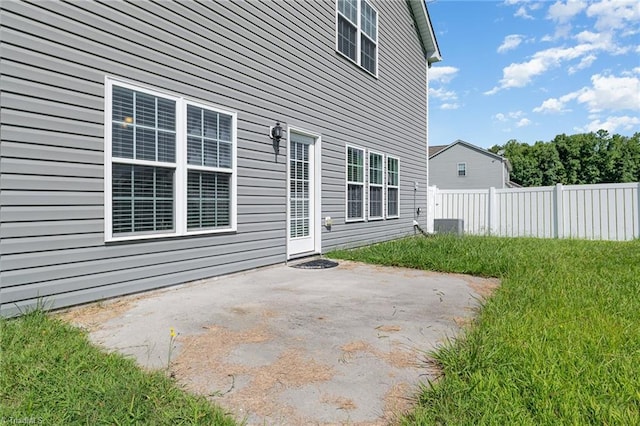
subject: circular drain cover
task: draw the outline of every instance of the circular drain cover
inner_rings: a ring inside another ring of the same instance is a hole
[[[316,259],[293,265],[291,266],[295,268],[306,269],[323,269],[332,268],[338,266],[338,263],[336,262],[325,259]]]

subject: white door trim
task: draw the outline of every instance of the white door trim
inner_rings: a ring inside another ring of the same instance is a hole
[[[313,231],[312,235],[313,239],[313,250],[307,254],[321,253],[321,236],[322,232],[321,225],[321,163],[321,135],[298,127],[289,125],[287,131],[287,157],[286,161],[287,165],[286,170],[287,175],[286,182],[286,229],[287,259],[306,253],[295,253],[291,251],[290,236],[290,220],[291,216],[290,207],[290,155],[291,133],[294,133],[314,138],[313,148],[313,167],[314,171],[313,176]]]

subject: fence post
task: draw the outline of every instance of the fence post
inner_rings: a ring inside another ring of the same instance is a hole
[[[554,210],[555,232],[555,238],[564,238],[564,231],[563,198],[563,184],[557,183],[554,190]]]
[[[428,233],[434,233],[434,224],[436,208],[437,192],[438,190],[436,186],[427,186],[427,214],[426,221],[427,219],[426,229]]]
[[[496,235],[496,221],[497,213],[496,208],[497,204],[496,195],[496,191],[495,187],[490,187],[489,189],[487,202],[488,206],[487,205],[488,233],[490,235]]]
[[[638,182],[637,185],[637,210],[636,208],[637,215],[636,220],[637,218],[637,224],[635,228],[636,234],[632,237],[636,238],[640,238],[640,182]]]

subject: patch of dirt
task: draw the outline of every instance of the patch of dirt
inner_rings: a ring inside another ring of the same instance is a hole
[[[419,358],[420,352],[413,348],[407,347],[398,343],[399,344],[394,344],[394,348],[388,352],[378,352],[376,356],[396,368],[402,369],[407,368],[419,368],[421,365]]]
[[[103,323],[120,316],[125,312],[133,308],[138,301],[149,296],[144,295],[136,297],[126,297],[69,308],[55,314],[62,320],[89,331],[97,330]]]
[[[337,409],[344,410],[353,410],[357,408],[356,404],[352,399],[338,396],[323,395],[320,400],[323,404],[324,403],[333,405],[337,407]]]
[[[287,389],[330,380],[335,375],[332,367],[317,362],[308,356],[304,350],[299,348],[285,349],[272,364],[258,367],[252,367],[225,362],[226,358],[235,347],[242,344],[261,343],[274,338],[264,324],[246,331],[233,331],[223,327],[214,325],[207,327],[205,333],[182,338],[183,348],[171,366],[178,380],[192,391],[214,397],[217,403],[227,406],[237,413],[254,413],[259,416],[292,420],[296,418],[295,407],[284,406],[279,399],[280,394]],[[227,389],[211,389],[216,383],[231,383]],[[243,386],[235,388],[236,376],[247,381]]]
[[[230,393],[224,398],[233,406],[264,416],[294,418],[295,414],[295,407],[283,406],[278,397],[284,390],[294,387],[301,387],[308,384],[327,381],[333,377],[334,372],[331,366],[321,364],[310,358],[306,357],[302,349],[288,349],[283,352],[274,363],[267,366],[248,369],[247,373],[253,377],[247,386],[235,393]]]
[[[468,326],[472,324],[475,318],[471,317],[453,317],[453,320],[458,327],[463,328]]]
[[[353,354],[357,352],[369,352],[373,350],[370,344],[363,341],[354,341],[342,346],[341,349],[344,352],[348,354]]]
[[[386,394],[384,398],[384,403],[383,414],[378,420],[365,422],[347,423],[352,426],[386,426],[399,424],[402,416],[410,411],[416,402],[415,397],[415,389],[410,385],[406,383],[398,383],[391,388]]]
[[[401,327],[400,326],[392,325],[382,325],[377,327],[376,326],[376,330],[386,332],[396,332],[401,331]]]
[[[393,386],[385,396],[384,401],[384,419],[390,424],[395,424],[401,416],[409,412],[416,402],[415,395],[416,390],[413,387],[406,383],[398,383]]]
[[[355,341],[341,347],[343,354],[340,361],[347,363],[356,356],[357,352],[369,354],[377,358],[398,369],[409,368],[419,368],[421,364],[419,357],[420,353],[418,350],[399,343],[394,343],[394,347],[388,352],[381,351],[376,349],[366,342],[360,341]]]
[[[480,281],[471,277],[465,276],[467,277],[465,280],[472,289],[485,300],[492,296],[495,291],[499,287],[500,283],[499,279],[495,278],[491,278],[483,279]]]
[[[346,260],[340,260],[340,262],[337,268],[349,270],[353,270],[356,269],[361,266],[361,264],[357,262]]]
[[[181,351],[172,363],[172,369],[178,378],[193,378],[194,383],[200,382],[199,378],[208,375],[215,375],[220,382],[224,382],[229,375],[246,374],[246,369],[238,368],[221,368],[222,360],[238,345],[250,343],[259,343],[267,341],[273,337],[263,324],[251,329],[240,331],[234,331],[215,325],[202,327],[207,331],[202,334],[178,337],[177,341],[182,344]],[[209,393],[209,390],[196,386],[193,390],[200,393]]]

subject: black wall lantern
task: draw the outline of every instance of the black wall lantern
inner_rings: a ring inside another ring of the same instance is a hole
[[[275,126],[271,128],[271,134],[273,145],[274,150],[277,156],[278,152],[279,154],[280,139],[282,138],[283,134],[283,130],[278,121]]]

